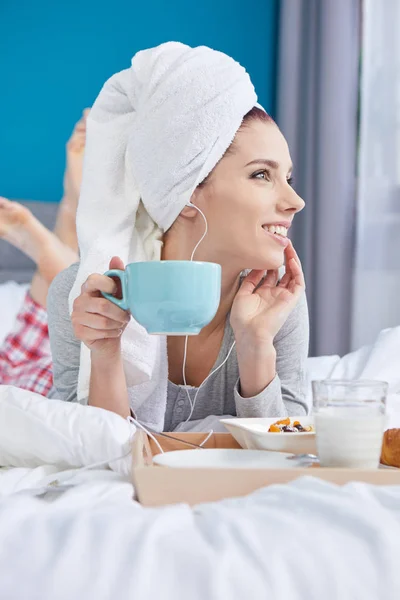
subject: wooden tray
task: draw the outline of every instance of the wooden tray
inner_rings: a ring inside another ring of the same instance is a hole
[[[188,469],[160,467],[152,464],[152,457],[159,453],[158,446],[141,431],[136,434],[133,446],[133,482],[137,498],[144,506],[157,506],[184,502],[193,505],[233,497],[244,496],[262,487],[274,484],[285,484],[304,476],[313,476],[340,485],[355,481],[365,482],[376,485],[400,485],[400,469],[376,469],[370,470],[321,468],[316,465],[307,468],[246,470],[242,469]],[[231,435],[226,433],[217,433],[212,435],[204,446],[208,448],[236,448],[240,447]],[[154,435],[164,451],[187,450],[188,446],[174,440]],[[207,435],[203,433],[172,433],[173,437],[199,445]]]

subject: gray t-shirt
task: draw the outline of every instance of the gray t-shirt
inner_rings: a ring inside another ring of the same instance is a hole
[[[198,393],[191,421],[204,419],[210,415],[229,415],[241,417],[276,417],[302,415],[308,412],[306,401],[306,361],[308,353],[309,325],[306,298],[304,294],[274,340],[277,357],[276,362],[277,375],[269,385],[255,397],[245,398],[240,396],[239,375],[236,347],[234,347],[228,359],[222,367],[205,382]],[[69,313],[68,298],[78,271],[78,264],[74,264],[56,277],[50,287],[47,306],[50,341],[53,361],[54,387],[50,396],[67,401],[77,401],[77,389],[80,355],[80,341],[75,338]],[[189,417],[190,407],[187,391],[193,401],[197,388],[175,384],[169,381],[164,426],[164,431],[173,431]],[[229,322],[228,314],[222,345],[213,370],[223,363],[234,341],[234,334]]]

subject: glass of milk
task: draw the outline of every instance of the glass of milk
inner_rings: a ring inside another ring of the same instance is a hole
[[[314,415],[318,456],[322,467],[338,467],[368,469],[375,468],[379,466],[386,417],[386,402],[388,383],[381,381],[351,380],[336,380],[312,381]]]

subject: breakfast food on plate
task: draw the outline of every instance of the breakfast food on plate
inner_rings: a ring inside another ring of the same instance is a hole
[[[311,425],[304,426],[297,420],[293,420],[292,424],[289,417],[279,420],[269,426],[269,432],[291,432],[295,433],[302,432],[315,432],[314,427]]]
[[[381,454],[381,463],[386,465],[395,467],[400,468],[400,428],[392,428],[394,429],[389,429],[384,432],[382,449]]]

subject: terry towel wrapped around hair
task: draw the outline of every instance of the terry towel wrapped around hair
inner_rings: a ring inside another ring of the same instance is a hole
[[[169,228],[187,203],[198,184],[209,174],[228,148],[241,124],[244,115],[256,105],[257,99],[251,80],[243,67],[227,55],[206,47],[192,48],[180,43],[170,42],[137,53],[132,60],[131,67],[113,76],[105,83],[88,117],[83,179],[77,217],[77,227],[81,261],[76,280],[70,295],[70,309],[84,282],[91,273],[102,273],[107,270],[110,258],[115,255],[120,256],[125,263],[160,259],[162,232]],[[156,429],[162,430],[167,394],[168,370],[166,336],[151,336],[132,318],[122,337],[122,352],[131,408],[143,422]],[[90,374],[90,352],[82,343],[77,399],[82,400],[88,397]]]

